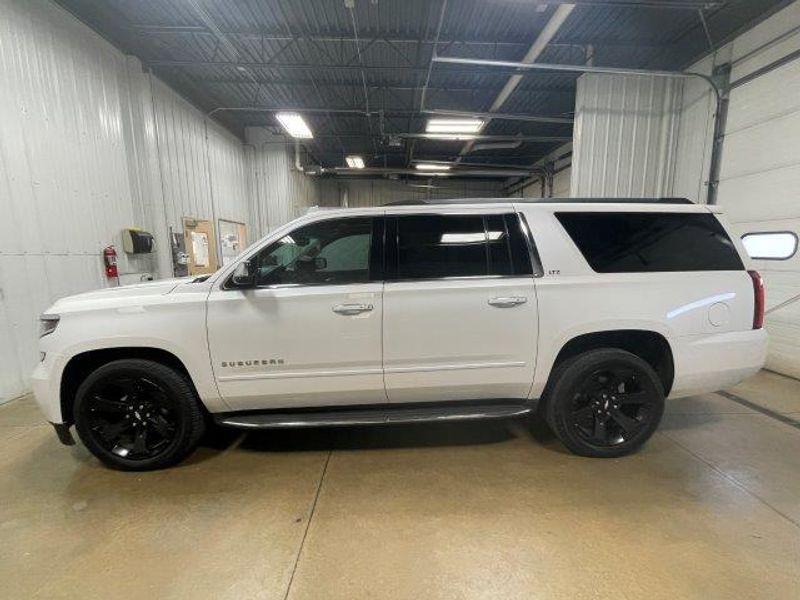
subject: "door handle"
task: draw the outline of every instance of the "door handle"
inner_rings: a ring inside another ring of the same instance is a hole
[[[503,308],[513,307],[519,305],[523,304],[527,302],[527,297],[517,296],[511,297],[499,297],[493,298],[488,301],[489,305],[496,307]]]
[[[339,305],[334,305],[332,309],[335,313],[343,315],[354,315],[373,310],[373,304],[337,304]]]

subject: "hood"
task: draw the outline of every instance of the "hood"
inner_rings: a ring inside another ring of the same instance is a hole
[[[108,301],[138,297],[169,294],[180,284],[192,281],[192,277],[184,278],[168,279],[96,290],[65,297],[57,301],[47,312],[57,313],[61,310],[95,302],[104,304]]]

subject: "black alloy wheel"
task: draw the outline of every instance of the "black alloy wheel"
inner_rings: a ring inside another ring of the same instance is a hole
[[[163,386],[150,378],[132,375],[120,378],[110,375],[97,381],[88,392],[87,398],[82,407],[82,418],[86,419],[90,431],[97,443],[112,454],[131,460],[141,460],[156,457],[176,441],[179,424],[174,404]]]
[[[204,417],[194,390],[184,375],[165,365],[152,361],[137,359],[127,359],[112,362],[102,366],[88,376],[77,391],[74,412],[76,429],[84,445],[97,457],[111,467],[126,470],[147,470],[160,468],[174,464],[189,454],[194,449],[204,430]]]
[[[570,425],[577,435],[591,444],[602,447],[611,447],[622,444],[634,438],[649,422],[651,417],[657,410],[658,396],[647,388],[647,382],[639,378],[635,369],[619,364],[594,371],[576,391],[572,401]]]
[[[568,360],[557,368],[553,375],[553,382],[545,398],[544,414],[552,430],[567,448],[579,455],[597,457],[615,457],[627,455],[636,450],[650,438],[660,422],[664,408],[664,386],[651,366],[636,355],[617,349],[600,349],[590,351]]]

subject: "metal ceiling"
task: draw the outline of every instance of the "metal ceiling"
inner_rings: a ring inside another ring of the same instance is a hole
[[[508,80],[510,72],[467,64],[433,63],[434,49],[437,56],[519,62],[564,1],[546,0],[293,0],[56,0],[60,4],[130,54],[240,137],[245,126],[276,126],[274,110],[295,109],[303,113],[315,134],[314,140],[304,145],[323,167],[342,167],[347,154],[362,154],[371,168],[408,168],[412,150],[415,159],[454,161],[464,147],[463,143],[420,138],[427,116],[419,111],[424,86],[426,110],[487,112]],[[536,62],[672,70],[680,69],[747,26],[786,4],[786,0],[571,0],[575,7],[539,56]],[[475,148],[461,157],[461,163],[516,167],[531,165],[570,138],[577,73],[529,71],[503,104],[500,112],[518,116],[514,119],[492,119],[481,133],[485,136],[522,136],[517,147]]]

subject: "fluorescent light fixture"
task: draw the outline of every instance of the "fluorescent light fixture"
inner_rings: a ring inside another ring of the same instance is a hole
[[[415,165],[415,169],[422,171],[448,171],[452,168],[451,165],[438,164],[426,163],[419,163]]]
[[[471,134],[476,134],[481,130],[485,123],[482,119],[468,118],[461,118],[457,119],[451,118],[432,118],[427,121],[426,132],[429,133]]]
[[[454,141],[467,141],[476,139],[477,135],[465,134],[458,134],[436,133],[427,133],[423,135],[427,139],[445,140]]]
[[[347,166],[351,168],[362,169],[365,167],[364,159],[360,156],[354,155],[350,155],[345,158]]]
[[[301,115],[297,113],[277,113],[275,117],[283,127],[289,135],[295,138],[308,139],[313,138],[313,134]]]
[[[474,233],[443,233],[440,239],[440,243],[444,245],[459,244],[464,244],[485,243],[487,240],[487,235],[483,232],[476,232]],[[505,233],[498,231],[490,231],[488,237],[488,241],[498,241]]]

